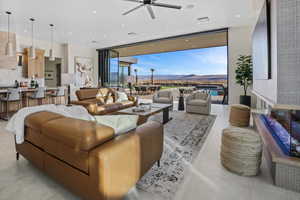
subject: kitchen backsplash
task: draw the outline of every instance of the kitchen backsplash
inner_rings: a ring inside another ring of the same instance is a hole
[[[22,67],[17,67],[17,68],[13,70],[7,69],[0,69],[0,88],[3,87],[7,87],[14,86],[15,80],[19,81],[20,82],[30,82],[30,78],[24,78],[22,74],[23,74],[22,69]],[[44,79],[37,79],[38,83],[40,86],[44,86]]]

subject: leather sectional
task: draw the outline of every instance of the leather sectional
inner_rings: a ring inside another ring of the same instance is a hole
[[[65,117],[61,115],[49,112],[38,112],[28,116],[25,121],[25,142],[21,144],[16,144],[17,158],[22,155],[47,174],[55,179],[84,199],[91,200],[113,200],[122,199],[128,192],[138,181],[161,157],[163,150],[163,127],[160,123],[154,122],[147,122],[126,134],[115,136],[113,128],[97,124],[94,122],[74,119]]]
[[[130,96],[128,97],[128,101],[117,102],[117,94],[115,90],[114,89],[106,88],[96,88],[94,89],[83,89],[76,91],[76,95],[78,99],[77,101],[71,101],[71,104],[80,105],[84,106],[87,109],[90,114],[95,115],[101,115],[110,114],[119,111],[119,110],[131,107],[136,106],[137,103],[136,98]],[[97,96],[101,93],[103,100],[100,100]]]

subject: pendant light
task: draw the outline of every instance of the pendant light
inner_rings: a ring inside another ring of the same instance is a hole
[[[31,24],[31,28],[32,28],[31,32],[32,36],[32,44],[29,50],[29,56],[31,59],[35,59],[36,58],[36,54],[34,44],[34,23],[35,19],[34,18],[30,18]]]
[[[54,38],[53,40],[54,36],[54,25],[52,24],[50,24],[51,34],[51,47],[49,53],[49,60],[51,61],[55,61],[54,53],[53,48],[53,42]]]
[[[13,44],[10,40],[10,16],[12,13],[8,11],[6,13],[8,17],[8,29],[7,34],[8,40],[6,46],[5,52],[6,56],[15,56],[15,53],[13,48]]]

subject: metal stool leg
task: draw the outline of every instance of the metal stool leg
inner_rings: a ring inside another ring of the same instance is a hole
[[[6,104],[6,116],[5,120],[8,120],[9,116],[8,118],[9,110],[9,101],[7,101]]]

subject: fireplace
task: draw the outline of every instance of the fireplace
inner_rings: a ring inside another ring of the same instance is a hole
[[[270,133],[278,145],[284,153],[286,156],[300,157],[300,111],[292,110],[281,110],[273,109],[270,114],[266,115],[260,115],[260,117],[262,121],[268,129]]]

